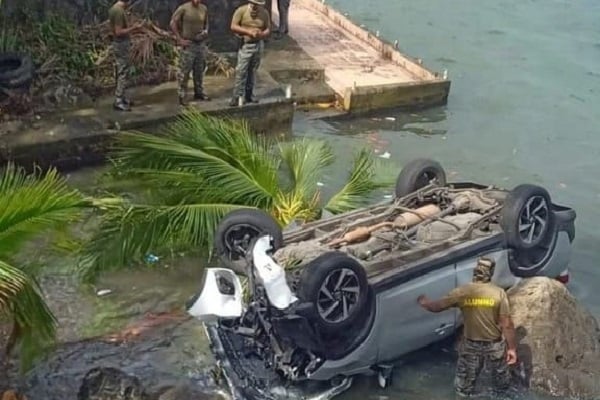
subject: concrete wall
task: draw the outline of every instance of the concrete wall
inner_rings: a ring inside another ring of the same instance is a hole
[[[78,24],[103,21],[107,18],[108,7],[113,4],[115,0],[3,0],[0,11],[1,15],[11,18],[18,18],[18,13],[25,10],[33,12],[42,17],[48,13],[60,13]],[[228,31],[233,13],[238,6],[245,4],[248,0],[204,0],[210,14],[212,34],[210,47],[219,52],[228,52],[236,50],[236,41],[234,36]],[[163,28],[167,28],[172,12],[186,0],[131,0],[132,10],[148,16],[158,23]],[[267,8],[270,13],[272,0],[267,0]]]
[[[53,166],[62,171],[69,171],[88,166],[100,165],[105,162],[107,152],[119,132],[115,130],[105,129],[98,129],[91,132],[77,130],[67,135],[55,135],[49,136],[45,131],[36,131],[36,138],[25,139],[19,135],[5,135],[0,144],[0,163],[4,164],[8,161],[12,161],[28,169],[35,165],[44,168]],[[269,136],[278,137],[282,136],[287,137],[291,135],[294,112],[294,106],[292,100],[284,100],[275,102],[261,103],[242,107],[228,108],[210,111],[205,114],[227,118],[246,120],[254,133]],[[160,134],[162,125],[172,121],[176,116],[161,118],[149,118],[144,122],[129,123],[121,128],[124,130],[137,130],[149,133]]]

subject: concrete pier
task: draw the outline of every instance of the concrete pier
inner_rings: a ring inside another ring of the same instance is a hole
[[[205,91],[213,100],[209,102],[191,102],[190,106],[214,115],[246,119],[257,133],[276,135],[290,133],[295,109],[299,106],[315,104],[328,105],[337,113],[357,115],[388,108],[414,110],[446,104],[451,82],[436,72],[430,71],[420,63],[401,53],[392,45],[354,23],[345,16],[318,0],[293,0],[290,12],[290,35],[279,40],[271,38],[267,41],[255,92],[261,103],[229,108],[228,103],[232,93],[233,77],[207,76],[204,81]],[[38,115],[33,120],[0,122],[0,162],[11,160],[29,166],[34,163],[43,166],[54,165],[62,169],[72,169],[104,162],[107,147],[121,130],[139,130],[160,133],[161,126],[179,115],[183,109],[177,102],[176,82],[169,82],[151,87],[138,87],[131,90],[134,106],[131,112],[117,112],[112,109],[112,96],[106,96],[91,103]],[[278,22],[278,16],[274,5],[273,21]]]
[[[438,73],[428,70],[419,61],[413,60],[374,33],[362,28],[344,15],[319,0],[292,0],[289,14],[289,34],[308,55],[324,68],[325,81],[336,93],[345,111],[360,113],[384,108],[399,107],[416,109],[446,104],[451,82]],[[273,12],[273,21],[278,21],[278,14],[275,6]]]

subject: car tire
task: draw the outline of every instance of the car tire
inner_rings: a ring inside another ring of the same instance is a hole
[[[21,53],[2,53],[0,56],[0,87],[11,89],[16,89],[28,87],[31,83],[33,79],[33,62],[31,57],[29,54]]]
[[[544,267],[547,258],[553,250],[557,236],[557,230],[556,217],[552,209],[551,197],[544,188],[529,184],[524,184],[516,187],[506,197],[500,217],[500,223],[505,235],[506,244],[510,251],[509,256],[509,266],[514,275],[520,277],[529,277],[534,276]]]
[[[440,164],[436,161],[429,159],[420,158],[411,161],[403,167],[396,181],[395,194],[398,199],[412,193],[421,188],[429,184],[430,180],[435,180],[439,186],[444,186],[446,183],[446,175],[444,170]]]
[[[505,199],[503,208],[501,214],[501,226],[505,234],[507,245],[512,248],[519,250],[533,249],[545,244],[555,233],[556,222],[554,214],[552,210],[552,203],[548,192],[543,188],[535,185],[527,184],[523,184],[514,188]]]
[[[283,243],[283,233],[281,227],[273,217],[264,211],[257,209],[239,209],[228,213],[220,222],[215,233],[214,242],[216,250],[222,264],[240,274],[245,275],[246,267],[247,263],[245,254],[235,249],[236,245],[241,246],[245,251],[249,251],[255,239],[266,234],[272,236],[273,252],[282,247]]]
[[[358,321],[362,320],[368,308],[368,297],[369,287],[366,273],[363,266],[355,259],[342,252],[326,252],[308,263],[303,270],[298,287],[298,297],[304,302],[311,302],[314,306],[314,323],[321,332],[328,334],[339,332],[350,327]]]

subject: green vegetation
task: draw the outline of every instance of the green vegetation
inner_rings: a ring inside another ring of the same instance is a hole
[[[19,347],[22,368],[26,369],[31,366],[33,360],[52,344],[55,336],[56,320],[46,304],[37,282],[27,265],[17,265],[16,255],[31,240],[72,223],[78,219],[83,208],[92,206],[93,202],[87,199],[79,192],[68,187],[55,170],[51,170],[44,174],[38,173],[28,174],[9,163],[0,174],[0,318],[11,322],[12,330],[6,351],[10,352],[14,347]]]
[[[43,93],[45,88],[58,82],[70,83],[81,88],[89,95],[93,97],[108,93],[114,89],[114,69],[108,21],[104,21],[98,24],[79,26],[60,14],[47,13],[42,19],[36,13],[24,8],[19,14],[9,19],[0,18],[0,51],[25,51],[33,57],[36,71],[32,94]],[[178,53],[175,47],[175,42],[170,33],[159,28],[150,21],[144,20],[144,29],[131,35],[132,84],[137,85],[159,83],[175,79],[178,60]],[[227,60],[210,51],[207,58],[210,73],[229,75],[233,71]],[[134,23],[141,19],[133,14],[130,23]]]
[[[219,221],[227,212],[239,208],[258,208],[270,212],[283,227],[293,221],[308,221],[319,217],[323,209],[337,213],[360,207],[372,201],[372,196],[378,189],[391,186],[391,182],[377,182],[377,167],[371,153],[365,150],[356,153],[347,181],[338,192],[328,199],[324,199],[317,183],[322,177],[325,168],[333,163],[335,157],[326,142],[306,138],[287,142],[270,141],[251,133],[246,123],[209,117],[197,111],[190,110],[169,126],[164,135],[137,133],[122,133],[116,146],[110,177],[116,187],[123,187],[122,182],[134,183],[135,196],[126,195],[114,197],[119,199],[102,214],[98,229],[81,249],[80,269],[85,279],[90,281],[101,272],[139,262],[149,253],[164,254],[193,250],[211,253],[213,234]]]

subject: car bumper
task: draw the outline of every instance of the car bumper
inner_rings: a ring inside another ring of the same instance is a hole
[[[284,379],[273,370],[267,367],[264,361],[257,356],[252,354],[253,347],[246,342],[244,337],[225,330],[214,323],[205,323],[204,325],[211,349],[219,368],[219,372],[226,382],[233,400],[281,400],[293,398],[308,400],[328,400],[347,390],[352,385],[352,378],[345,378],[334,385],[328,382],[308,381],[293,383]]]

